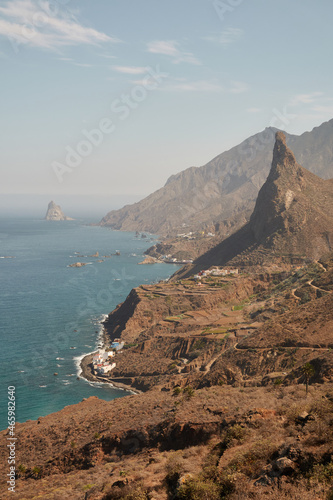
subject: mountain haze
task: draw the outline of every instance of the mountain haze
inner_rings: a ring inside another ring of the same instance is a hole
[[[248,220],[260,188],[268,175],[275,135],[277,129],[270,127],[247,139],[237,146],[221,154],[202,167],[191,167],[170,177],[164,186],[139,202],[108,213],[99,224],[122,230],[142,230],[165,235],[172,234],[186,230],[208,229],[218,231],[228,219],[233,219],[234,226],[238,227]],[[333,170],[333,119],[310,131],[299,136],[286,134],[287,143],[293,150],[298,161],[306,168],[324,179],[330,178]]]

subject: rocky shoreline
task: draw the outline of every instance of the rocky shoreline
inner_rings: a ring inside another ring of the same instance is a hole
[[[101,382],[110,385],[111,387],[127,391],[131,394],[139,394],[142,392],[137,389],[132,388],[130,384],[131,381],[129,379],[129,384],[124,383],[123,379],[118,380],[111,378],[106,379],[105,377],[98,376],[93,374],[92,369],[92,362],[94,353],[87,354],[81,361],[80,366],[81,370],[80,377],[84,378],[89,381],[94,382]]]

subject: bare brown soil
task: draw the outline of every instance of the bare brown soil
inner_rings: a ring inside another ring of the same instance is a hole
[[[152,391],[138,396],[130,396],[109,402],[92,398],[53,414],[17,426],[18,443],[17,452],[18,474],[15,493],[7,492],[3,479],[1,498],[18,500],[33,499],[82,499],[106,500],[111,498],[165,500],[172,498],[259,498],[295,498],[327,498],[332,476],[330,457],[332,450],[332,417],[333,385],[312,385],[306,399],[304,386],[244,388],[217,386],[175,395],[171,392]],[[1,470],[6,470],[7,454],[5,432],[1,432],[0,446]],[[203,495],[205,491],[214,496],[194,496],[196,491]]]

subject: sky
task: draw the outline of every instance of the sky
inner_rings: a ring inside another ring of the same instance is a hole
[[[163,186],[170,176],[191,166],[201,166],[219,154],[268,126],[274,126],[298,135],[333,117],[332,63],[333,32],[331,25],[333,14],[333,3],[329,0],[165,0],[0,0],[0,56],[1,72],[0,127],[1,155],[0,214],[15,209],[46,210],[46,203],[52,199],[76,214],[85,207],[102,215],[111,209],[140,199]]]

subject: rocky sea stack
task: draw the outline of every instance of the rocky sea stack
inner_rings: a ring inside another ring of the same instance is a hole
[[[46,212],[45,220],[59,221],[68,220],[75,220],[71,218],[64,215],[60,206],[55,204],[52,200],[48,205],[47,214]]]

